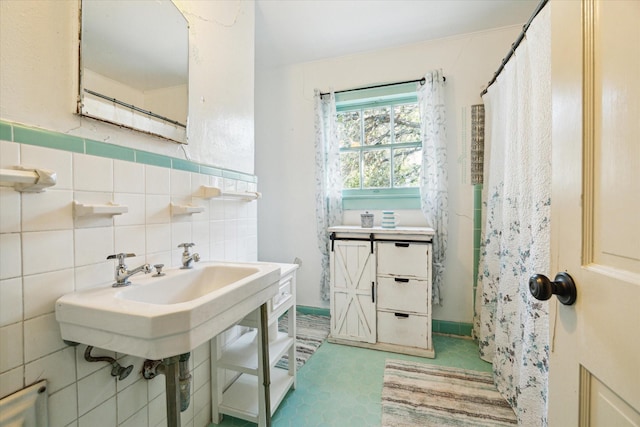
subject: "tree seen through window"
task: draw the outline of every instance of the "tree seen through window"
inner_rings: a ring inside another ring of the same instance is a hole
[[[338,126],[340,150],[341,169],[344,189],[380,189],[418,187],[421,161],[420,119],[417,102],[397,104],[379,105],[374,107],[350,108],[338,112]]]

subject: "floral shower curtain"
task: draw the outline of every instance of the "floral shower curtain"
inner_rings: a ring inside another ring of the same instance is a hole
[[[528,286],[529,277],[536,273],[548,274],[550,265],[550,231],[549,227],[551,164],[550,14],[547,6],[534,20],[528,30],[527,35],[497,80],[484,97],[486,112],[485,154],[489,154],[485,160],[485,219],[481,247],[474,333],[479,341],[481,357],[493,363],[494,379],[498,389],[516,411],[519,426],[546,426],[549,348],[547,303],[536,300],[530,294]]]
[[[442,304],[441,289],[443,282],[448,233],[448,193],[446,118],[444,95],[445,81],[441,69],[428,72],[425,76],[425,84],[418,89],[418,101],[421,118],[421,134],[423,142],[420,184],[421,209],[429,225],[435,229],[432,260],[433,268],[433,303]]]
[[[321,281],[320,286],[321,298],[327,302],[330,298],[329,238],[327,228],[342,224],[342,199],[341,193],[342,187],[337,128],[337,117],[335,99],[335,95],[332,91],[329,95],[322,96],[317,89],[314,95],[315,130],[316,188],[316,218],[318,247],[321,252]]]

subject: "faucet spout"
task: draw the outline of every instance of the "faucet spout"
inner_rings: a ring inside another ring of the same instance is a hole
[[[151,268],[150,264],[144,264],[131,270],[126,270],[126,267],[120,275],[116,276],[116,283],[120,286],[125,286],[131,283],[128,279],[135,274],[142,272],[146,274],[150,273],[152,269]],[[118,283],[122,282],[122,284]]]
[[[128,269],[124,262],[124,258],[136,256],[132,253],[120,253],[108,256],[107,259],[118,259],[118,265],[115,270],[115,283],[111,286],[116,287],[121,287],[130,285],[131,283],[128,279],[135,274],[142,272],[146,274],[151,272],[152,268],[151,268],[150,264],[144,264],[131,270]]]

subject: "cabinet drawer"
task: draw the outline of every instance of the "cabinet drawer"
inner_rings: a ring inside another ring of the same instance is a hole
[[[377,300],[378,308],[393,311],[412,312],[426,314],[428,313],[428,282],[425,280],[418,280],[399,277],[382,277],[378,276]]]
[[[270,302],[270,306],[269,315],[276,311],[279,307],[289,301],[292,297],[292,277],[280,282],[278,294],[275,295]]]
[[[408,276],[426,278],[429,273],[428,262],[428,253],[431,249],[431,245],[427,243],[383,242],[379,242],[377,248],[377,269],[378,274],[387,275],[397,275],[406,277]]]
[[[377,336],[378,342],[412,347],[425,348],[430,348],[428,328],[431,326],[427,316],[408,314],[400,312],[394,312],[378,311],[377,315],[378,327]]]

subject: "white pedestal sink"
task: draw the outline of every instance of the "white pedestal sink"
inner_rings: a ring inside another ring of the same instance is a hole
[[[262,263],[237,263],[203,262],[188,270],[177,269],[167,269],[164,276],[140,275],[132,277],[132,284],[126,287],[115,288],[108,285],[78,291],[63,296],[56,301],[56,318],[60,325],[63,339],[135,356],[156,360],[188,352],[240,321],[246,315],[275,295],[278,291],[279,269],[277,265]]]
[[[263,263],[202,262],[187,270],[179,269],[167,269],[163,276],[133,276],[129,286],[115,288],[108,284],[67,294],[56,301],[56,318],[60,325],[62,338],[67,341],[79,343],[152,360],[174,360],[175,356],[189,352],[236,324],[248,314],[260,307],[264,333],[261,342],[268,343],[266,317],[266,302],[278,292],[280,269],[278,265]],[[167,399],[169,414],[167,423],[171,426],[180,426],[180,411],[174,411],[176,390],[168,386],[176,382],[167,380]],[[269,390],[269,376],[263,378],[264,392],[268,400]],[[268,361],[268,344],[261,347],[263,359]],[[270,412],[266,417],[266,425],[270,425]],[[176,375],[175,366],[171,369],[172,375]]]

